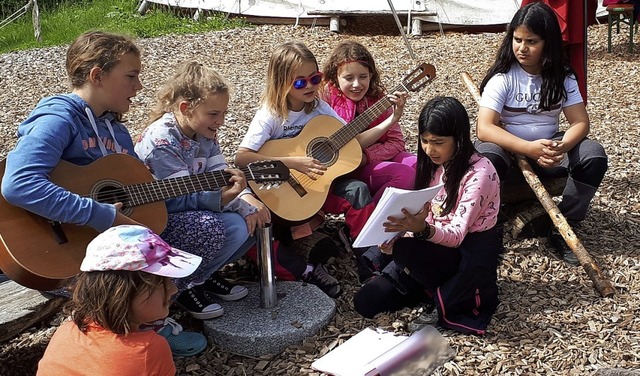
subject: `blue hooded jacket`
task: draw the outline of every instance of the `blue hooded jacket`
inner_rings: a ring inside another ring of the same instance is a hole
[[[87,165],[105,155],[117,152],[125,153],[135,156],[132,140],[128,130],[110,113],[97,117],[86,102],[76,94],[65,94],[42,99],[24,122],[18,126],[18,141],[16,147],[7,155],[5,172],[2,182],[2,193],[7,202],[54,221],[90,226],[100,232],[111,226],[116,216],[115,205],[100,203],[92,199],[72,193],[50,181],[48,175],[61,159],[78,165]],[[94,120],[97,131],[97,138],[90,117]]]

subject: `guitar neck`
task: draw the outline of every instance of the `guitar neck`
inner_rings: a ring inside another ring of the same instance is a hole
[[[233,174],[222,171],[211,171],[202,173],[173,178],[158,180],[151,182],[137,184],[121,187],[129,195],[129,201],[125,205],[132,206],[137,206],[147,204],[152,202],[161,201],[183,195],[204,191],[211,191],[229,185],[229,180]],[[253,179],[249,168],[242,168],[248,181]]]
[[[333,134],[330,138],[331,143],[336,146],[336,149],[339,149],[345,145],[360,133],[368,128],[369,125],[390,107],[393,105],[393,104],[386,95],[370,107],[363,113],[358,116],[352,121]],[[392,93],[398,91],[409,91],[401,84],[393,88],[390,92]]]

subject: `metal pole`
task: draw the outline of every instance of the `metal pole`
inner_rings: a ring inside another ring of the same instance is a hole
[[[406,34],[402,25],[399,19],[396,11],[394,6],[392,2],[392,0],[388,0],[388,3],[400,32],[406,45],[408,51],[410,56],[413,60],[416,60],[416,57],[406,36]]]
[[[257,237],[257,251],[258,265],[260,276],[260,304],[261,308],[274,308],[277,304],[277,298],[274,271],[274,264],[272,258],[272,229],[271,224],[266,224],[265,227],[259,228],[256,229]]]

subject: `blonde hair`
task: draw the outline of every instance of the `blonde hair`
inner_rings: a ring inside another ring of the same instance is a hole
[[[312,62],[318,67],[317,60],[311,51],[302,42],[286,42],[276,47],[272,53],[268,64],[266,89],[261,99],[261,103],[273,114],[284,119],[288,118],[289,105],[287,100],[287,96],[292,87],[296,72],[306,62]],[[310,103],[304,103],[304,112],[309,113],[319,104],[317,99]]]
[[[178,110],[177,105],[183,100],[189,102],[189,108],[194,109],[211,95],[228,94],[229,90],[228,86],[222,76],[213,69],[195,60],[189,60],[180,65],[172,77],[168,79],[158,92],[156,96],[156,105],[151,112],[149,119],[149,124],[158,119],[168,112],[174,112]]]
[[[66,70],[72,86],[74,88],[82,87],[88,80],[90,71],[95,67],[99,67],[103,72],[108,72],[114,68],[120,61],[123,55],[131,52],[140,58],[140,50],[129,36],[99,31],[89,31],[77,37],[67,50],[66,57]]]
[[[93,271],[91,272],[80,272],[72,288],[73,292],[72,300],[65,307],[65,312],[70,314],[72,319],[81,331],[86,331],[89,325],[94,323],[116,334],[125,334],[137,329],[130,326],[134,319],[132,315],[132,305],[135,298],[142,293],[149,296],[154,289],[165,281],[165,277],[155,275],[140,271]],[[167,293],[165,284],[165,294]]]

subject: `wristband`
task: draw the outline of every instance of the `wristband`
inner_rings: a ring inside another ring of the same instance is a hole
[[[432,226],[428,224],[427,224],[425,229],[421,232],[415,233],[415,238],[416,238],[420,240],[425,240],[425,241],[430,239],[434,236],[435,232],[435,229],[432,230]]]

